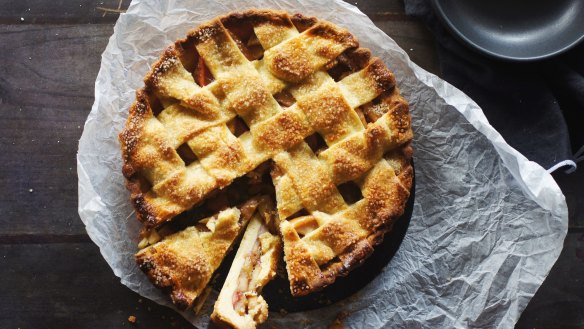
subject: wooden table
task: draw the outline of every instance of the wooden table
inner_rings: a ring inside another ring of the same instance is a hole
[[[142,298],[122,285],[101,256],[98,249],[89,239],[77,212],[77,186],[76,159],[77,143],[94,99],[94,83],[100,64],[100,56],[107,43],[119,13],[129,5],[129,0],[87,0],[34,0],[20,1],[0,0],[0,161],[0,253],[0,328],[129,328],[129,315],[137,316],[137,327],[146,328],[191,327],[188,323],[172,311]],[[566,247],[554,269],[521,318],[518,327],[548,327],[557,324],[580,329],[584,324],[584,202],[583,194],[584,169],[570,177],[560,174],[556,176],[566,194],[571,212],[570,232],[565,243]],[[405,15],[402,3],[397,0],[360,0],[355,4],[407,51],[413,60],[427,70],[440,74],[433,38],[422,24]]]

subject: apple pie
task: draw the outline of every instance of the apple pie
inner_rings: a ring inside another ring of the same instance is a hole
[[[266,319],[267,304],[260,294],[262,288],[273,276],[273,270],[282,247],[292,296],[302,296],[326,287],[364,261],[403,212],[413,179],[410,117],[408,103],[400,94],[393,73],[347,30],[324,20],[281,11],[256,9],[221,16],[199,26],[167,48],[145,78],[145,86],[138,91],[120,138],[124,173],[138,219],[144,224],[142,248],[135,257],[155,285],[167,290],[176,304],[182,308],[193,307],[202,296],[215,270],[242,233],[243,239],[215,307],[214,320],[233,327],[250,328]]]

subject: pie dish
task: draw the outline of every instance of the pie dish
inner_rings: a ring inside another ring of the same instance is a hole
[[[249,10],[219,17],[196,28],[167,48],[145,78],[145,87],[137,91],[125,128],[120,134],[124,173],[138,219],[144,224],[143,237],[136,259],[155,285],[169,291],[174,303],[183,309],[199,305],[214,271],[250,222],[216,306],[213,319],[223,324],[236,327],[251,327],[265,319],[266,304],[258,293],[271,277],[281,244],[292,296],[302,296],[324,288],[365,261],[404,210],[412,183],[411,148],[412,133],[407,101],[400,95],[394,76],[381,60],[372,56],[350,32],[329,22],[301,15],[272,10]],[[252,304],[259,309],[241,308],[236,295],[254,296]],[[245,287],[235,281],[247,277]]]

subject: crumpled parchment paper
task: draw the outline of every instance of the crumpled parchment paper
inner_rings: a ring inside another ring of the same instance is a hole
[[[123,284],[145,297],[172,308],[168,297],[156,290],[134,263],[140,225],[134,215],[121,171],[121,158],[117,136],[123,126],[136,89],[143,85],[143,77],[164,48],[192,28],[220,14],[253,7],[282,9],[317,16],[347,28],[368,48],[394,71],[403,95],[409,100],[413,117],[416,178],[415,204],[410,226],[398,252],[382,272],[367,286],[351,298],[315,311],[286,314],[271,312],[269,322],[279,328],[326,327],[341,310],[349,314],[343,323],[349,328],[406,327],[410,328],[463,327],[512,327],[560,254],[567,229],[567,211],[564,196],[552,178],[543,168],[527,159],[508,145],[489,123],[476,103],[452,86],[417,66],[395,42],[375,26],[368,17],[351,5],[339,1],[295,0],[211,0],[207,1],[179,0],[169,1],[141,0],[132,2],[126,14],[120,16],[102,59],[95,89],[95,102],[86,122],[79,145],[78,160],[79,190],[79,213],[88,233]],[[182,314],[199,327],[205,327],[214,299],[212,295],[200,317],[186,311]]]

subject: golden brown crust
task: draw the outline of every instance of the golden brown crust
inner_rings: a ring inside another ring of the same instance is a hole
[[[217,268],[244,226],[245,222],[240,221],[240,211],[236,209],[229,209],[220,213],[214,218],[209,219],[209,231],[201,231],[196,227],[190,227],[182,231],[166,237],[161,241],[140,251],[136,255],[136,260],[140,268],[149,278],[153,284],[162,289],[169,292],[173,302],[179,309],[186,309],[192,306],[195,301],[201,294]]]
[[[403,152],[392,154],[392,158],[400,158],[399,176],[392,176],[399,181],[386,181],[379,175],[370,178],[371,182],[367,189],[370,197],[365,196],[365,203],[347,211],[342,216],[359,219],[361,227],[366,227],[369,234],[365,237],[354,236],[358,230],[346,229],[350,226],[345,222],[340,221],[336,223],[332,220],[325,225],[322,234],[318,240],[333,248],[340,247],[341,251],[330,260],[319,265],[315,261],[315,253],[306,249],[306,245],[301,243],[296,231],[289,228],[287,223],[283,225],[282,232],[285,243],[285,258],[288,269],[291,291],[294,296],[302,296],[321,289],[333,283],[338,276],[345,276],[352,270],[362,264],[374,251],[374,247],[381,243],[385,234],[391,230],[394,221],[402,215],[412,186],[413,172],[409,156]],[[393,189],[386,189],[389,184]],[[410,146],[405,146],[406,151]]]
[[[393,74],[380,59],[373,57],[368,49],[359,48],[358,40],[346,30],[328,22],[298,14],[291,16],[282,11],[255,9],[221,16],[190,31],[185,38],[168,47],[145,78],[145,87],[137,92],[126,126],[119,136],[124,164],[123,171],[138,218],[149,229],[155,228],[203,201],[207,197],[268,160],[273,160],[272,176],[275,188],[286,262],[293,295],[303,295],[325,287],[363,262],[391,228],[392,222],[403,213],[412,183],[411,151],[412,129],[407,101],[401,97]],[[352,204],[345,201],[338,186],[346,183],[357,184],[363,198]],[[317,133],[327,145],[315,153],[305,141]],[[290,221],[288,217],[305,209],[311,217],[305,221]],[[236,136],[229,124],[237,117],[249,131],[241,128]],[[176,282],[161,276],[160,286],[176,288]],[[182,306],[184,298],[178,293],[172,298]],[[189,150],[192,156],[185,158],[178,148]],[[281,98],[274,95],[286,95],[283,109]]]

